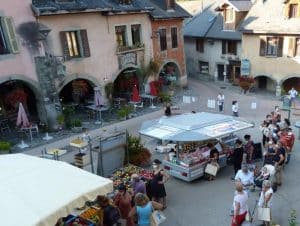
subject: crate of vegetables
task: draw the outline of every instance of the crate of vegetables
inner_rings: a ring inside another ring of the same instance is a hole
[[[94,222],[95,224],[99,222],[100,219],[99,218],[97,214],[97,211],[100,209],[97,207],[94,206],[90,207],[82,213],[79,216],[84,219]]]

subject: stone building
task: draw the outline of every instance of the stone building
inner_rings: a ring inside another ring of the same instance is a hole
[[[251,0],[227,0],[225,1],[215,0],[204,1],[204,4],[203,10],[193,17],[193,19],[186,24],[184,29],[185,51],[187,61],[188,75],[212,80],[229,81],[234,82],[241,74],[241,39],[242,35],[239,29],[241,21],[243,20],[252,5]]]
[[[261,0],[257,0],[242,24],[241,28],[243,33],[242,40],[242,50],[243,48],[242,58],[247,59],[250,64],[250,74],[256,78],[258,88],[268,90],[274,92],[278,96],[285,94],[293,86],[300,92],[300,37],[300,0],[287,0],[283,1]]]

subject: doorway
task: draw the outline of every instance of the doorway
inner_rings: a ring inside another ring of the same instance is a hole
[[[258,88],[261,89],[266,89],[267,87],[267,77],[260,77],[258,80]]]
[[[218,80],[220,81],[224,81],[224,65],[223,64],[219,64],[217,65],[218,73]]]

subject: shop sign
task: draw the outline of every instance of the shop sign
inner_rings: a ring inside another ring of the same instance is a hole
[[[241,64],[241,75],[245,76],[249,76],[250,74],[250,61],[247,59],[242,59]]]
[[[121,69],[126,67],[126,66],[131,64],[136,65],[137,63],[137,54],[135,53],[125,53],[127,54],[123,54],[119,56],[119,68]]]

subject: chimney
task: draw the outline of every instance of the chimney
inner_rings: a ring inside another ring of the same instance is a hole
[[[171,11],[175,9],[175,0],[165,0],[166,2],[166,8],[167,10],[171,10]]]

